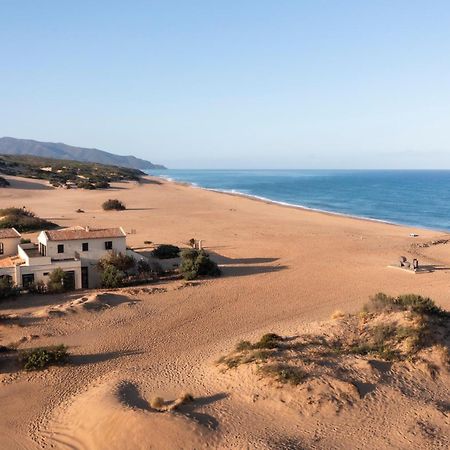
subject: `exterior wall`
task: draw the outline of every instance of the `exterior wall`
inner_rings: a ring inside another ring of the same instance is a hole
[[[82,286],[81,281],[81,265],[80,261],[61,261],[57,263],[52,263],[47,265],[31,266],[19,266],[20,270],[20,274],[19,279],[15,282],[20,286],[22,286],[22,276],[29,274],[34,274],[34,278],[35,282],[39,281],[48,282],[48,275],[43,275],[47,273],[49,274],[58,267],[65,271],[75,271],[75,289],[81,289]]]
[[[6,238],[0,239],[0,242],[3,243],[4,252],[2,256],[1,254],[0,257],[3,256],[12,256],[17,254],[17,248],[20,243],[20,237],[15,237],[13,238]]]
[[[100,277],[97,268],[97,264],[100,259],[112,251],[119,253],[126,254],[126,237],[112,238],[101,238],[81,240],[48,241],[44,233],[41,233],[38,238],[38,241],[47,246],[47,257],[51,257],[53,265],[58,265],[58,260],[76,257],[81,259],[81,267],[88,267],[88,288],[95,288],[100,286]],[[105,250],[105,241],[112,241],[112,250]],[[82,243],[88,243],[89,251],[82,251]],[[64,253],[58,253],[58,245],[64,245]],[[80,285],[81,288],[81,280]]]
[[[34,256],[30,257],[27,253],[27,251],[35,248],[34,244],[30,243],[28,244],[22,244],[17,246],[18,255],[25,261],[25,265],[30,266],[51,264],[51,257]]]
[[[0,277],[5,276],[10,276],[13,280],[15,283],[15,268],[13,267],[3,267],[1,268],[0,269]]]
[[[100,277],[97,268],[98,261],[107,254],[112,251],[123,254],[127,254],[126,237],[78,240],[54,241],[48,241],[44,232],[41,232],[38,237],[38,242],[45,245],[47,249],[46,256],[36,255],[34,244],[20,244],[20,238],[13,238],[3,239],[5,252],[5,256],[18,255],[26,262],[21,266],[0,268],[0,276],[5,275],[11,276],[17,286],[22,286],[22,275],[34,274],[34,282],[42,281],[48,283],[48,274],[59,267],[65,271],[75,271],[75,289],[82,289],[82,267],[88,267],[88,288],[94,288],[100,286]],[[112,241],[112,250],[105,250],[105,241]],[[58,244],[64,244],[64,253],[58,253]],[[82,243],[88,243],[89,251],[82,251]]]
[[[75,289],[81,289],[82,285],[81,280],[81,261],[62,261],[58,264],[30,265],[24,265],[12,267],[0,268],[0,276],[7,275],[12,277],[14,283],[20,287],[22,286],[22,275],[34,274],[34,282],[42,281],[46,283],[48,282],[48,275],[43,275],[49,273],[59,267],[65,271],[75,271]]]
[[[106,238],[96,239],[78,240],[56,241],[47,241],[44,237],[45,235],[40,234],[38,240],[43,244],[47,246],[47,256],[51,257],[53,260],[62,259],[73,258],[75,254],[79,254],[80,257],[91,260],[99,260],[109,251],[105,249],[105,241],[112,241],[113,250],[119,253],[126,254],[126,237],[114,238]],[[82,251],[82,243],[89,243],[89,251],[85,252]],[[64,245],[64,253],[58,253],[58,245]]]

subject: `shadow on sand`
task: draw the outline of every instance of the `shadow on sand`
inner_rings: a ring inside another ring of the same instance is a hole
[[[267,265],[273,263],[279,260],[279,258],[272,258],[268,257],[262,258],[230,258],[211,251],[207,250],[212,259],[219,264],[223,274],[226,277],[246,276],[258,274],[277,272],[288,268],[288,266],[279,264],[273,265]]]
[[[93,354],[81,355],[71,355],[69,359],[69,363],[74,366],[78,366],[101,363],[119,358],[130,356],[138,355],[144,353],[141,351],[117,351],[115,352],[97,353]]]
[[[216,429],[219,425],[218,419],[208,414],[196,411],[196,409],[215,403],[228,397],[228,394],[224,393],[219,393],[214,395],[195,398],[192,402],[180,405],[173,413],[181,414],[197,422],[198,423],[211,429]],[[125,405],[131,408],[151,412],[161,412],[156,409],[152,408],[148,401],[143,398],[136,385],[128,380],[120,384],[118,391],[118,395],[121,402]],[[172,402],[166,402],[167,405]]]

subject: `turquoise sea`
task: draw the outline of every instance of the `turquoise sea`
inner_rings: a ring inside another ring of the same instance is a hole
[[[186,182],[198,187],[255,197],[279,203],[359,217],[426,228],[450,231],[450,171],[406,170],[285,170],[163,170],[148,172],[152,175],[156,175],[172,180]]]

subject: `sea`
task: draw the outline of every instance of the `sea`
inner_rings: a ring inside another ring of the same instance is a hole
[[[187,183],[195,187],[246,196],[286,205],[391,223],[450,232],[450,170],[158,170],[147,173],[170,180]]]

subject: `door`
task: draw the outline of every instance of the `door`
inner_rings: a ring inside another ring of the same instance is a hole
[[[65,272],[64,283],[64,289],[68,291],[70,290],[74,290],[75,288],[75,271],[67,271]]]
[[[81,267],[82,289],[88,289],[89,287],[89,280],[88,267]]]
[[[22,284],[24,288],[28,288],[30,285],[34,283],[34,274],[26,274],[22,275]]]

